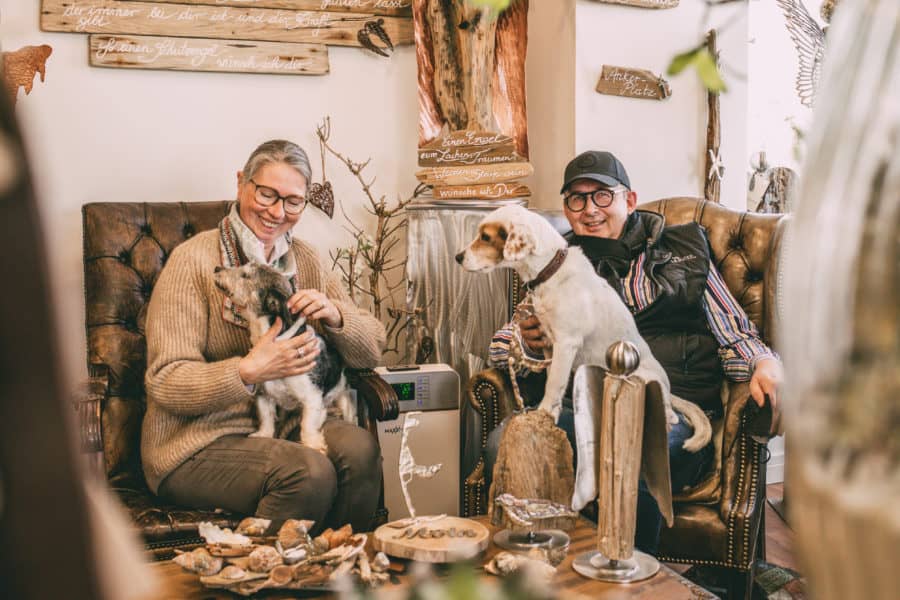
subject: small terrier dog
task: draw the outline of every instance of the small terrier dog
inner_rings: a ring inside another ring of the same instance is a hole
[[[256,401],[259,428],[251,437],[273,437],[275,432],[276,405],[289,411],[302,407],[300,430],[300,443],[324,453],[328,450],[322,430],[327,414],[327,407],[335,404],[341,411],[344,421],[356,422],[356,412],[343,370],[343,364],[337,352],[329,348],[321,337],[317,335],[320,352],[314,369],[308,373],[265,382],[257,386]],[[214,271],[215,284],[240,308],[249,325],[251,343],[255,344],[271,326],[276,316],[281,317],[283,329],[276,340],[287,339],[306,331],[306,317],[292,315],[286,303],[291,295],[291,288],[286,278],[271,267],[251,262],[242,266],[229,268],[217,266]]]
[[[553,263],[557,266],[532,293],[534,311],[553,349],[544,396],[539,407],[558,419],[564,394],[571,372],[583,364],[606,365],[605,354],[610,345],[620,340],[627,340],[636,345],[640,354],[640,365],[636,373],[645,378],[661,382],[668,424],[674,424],[678,420],[673,407],[683,414],[695,431],[683,444],[685,450],[696,452],[709,442],[712,432],[708,418],[698,405],[671,394],[667,375],[640,334],[632,314],[613,288],[597,274],[581,250],[576,247],[568,248],[565,240],[546,219],[522,207],[506,206],[489,213],[478,226],[478,236],[455,257],[465,270],[484,273],[503,267],[515,269],[524,282],[533,280]]]

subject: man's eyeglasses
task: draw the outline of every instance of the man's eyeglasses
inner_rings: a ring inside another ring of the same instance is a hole
[[[257,184],[252,178],[249,180],[255,187],[255,199],[260,205],[268,207],[273,205],[281,199],[284,203],[284,212],[291,214],[298,214],[302,212],[306,204],[306,198],[294,195],[284,196],[279,195],[278,191],[270,187]]]
[[[584,210],[587,204],[588,198],[598,208],[605,208],[611,205],[616,193],[627,190],[623,186],[611,189],[600,188],[592,192],[582,193],[575,192],[568,194],[564,197],[564,201],[566,208],[572,212],[580,212]]]

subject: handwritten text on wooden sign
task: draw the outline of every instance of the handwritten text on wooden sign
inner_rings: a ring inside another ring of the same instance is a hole
[[[141,69],[155,69],[170,70],[315,75],[328,73],[329,67],[327,46],[316,44],[296,44],[265,42],[233,41],[196,38],[177,38],[146,36],[90,35],[90,63],[95,66]]]
[[[412,0],[153,0],[157,2],[180,4],[204,5],[285,9],[302,10],[315,10],[337,12],[351,12],[393,16],[402,16],[411,17]]]
[[[678,6],[680,0],[598,0],[601,2],[605,3],[625,5],[643,8],[651,8],[656,9],[673,8]]]
[[[501,182],[497,183],[488,183],[473,185],[448,186],[436,185],[433,189],[433,196],[437,199],[505,199],[527,197],[531,195],[530,189],[524,185],[512,182]]]
[[[263,41],[319,43],[323,44],[361,46],[356,33],[376,15],[366,14],[284,10],[260,8],[242,8],[180,5],[160,3],[113,0],[43,0],[41,12],[41,28],[46,31],[149,35],[259,40]],[[384,20],[383,27],[394,44],[412,44],[413,40],[411,20],[397,17],[376,17]]]
[[[607,65],[603,65],[601,74],[596,87],[596,91],[603,94],[649,99],[663,100],[671,95],[671,90],[667,82],[660,77],[647,70],[627,68]]]
[[[499,182],[510,181],[529,176],[533,173],[533,166],[525,161],[516,163],[506,163],[491,165],[434,167],[422,169],[415,174],[417,178],[430,184],[464,185],[469,184]]]

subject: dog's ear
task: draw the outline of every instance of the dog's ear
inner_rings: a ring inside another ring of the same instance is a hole
[[[268,314],[281,317],[284,329],[288,327],[292,324],[294,319],[288,307],[287,298],[280,290],[273,288],[266,291],[262,304],[265,311]]]
[[[522,224],[512,223],[506,227],[506,239],[503,250],[503,256],[505,260],[513,262],[519,261],[525,258],[535,250],[536,242],[534,235],[528,227]]]

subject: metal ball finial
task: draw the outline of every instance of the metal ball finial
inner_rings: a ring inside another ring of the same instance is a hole
[[[606,359],[609,370],[612,374],[622,376],[627,376],[634,372],[638,367],[640,363],[640,355],[638,349],[632,342],[621,340],[610,345],[606,353]]]

